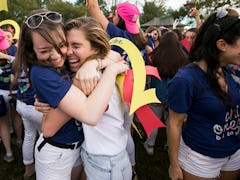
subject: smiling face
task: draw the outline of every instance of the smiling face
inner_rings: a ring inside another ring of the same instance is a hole
[[[58,42],[58,47],[59,45],[62,54],[59,53],[54,47],[54,46],[44,39],[40,34],[36,32],[32,32],[33,46],[34,51],[40,64],[46,66],[52,66],[56,68],[62,67],[64,65],[65,57],[66,59],[67,48],[66,43],[62,41],[60,37],[56,37],[56,42]]]
[[[191,45],[192,45],[196,37],[196,33],[192,31],[187,31],[185,35],[186,38],[190,44]]]
[[[76,18],[71,20],[66,23],[65,28],[66,32],[66,36],[68,43],[68,49],[67,53],[70,70],[76,72],[82,64],[89,60],[94,59],[100,58],[103,59],[109,52],[111,48],[108,36],[106,32],[103,28],[102,25],[93,18],[89,17],[79,17],[81,18]]]
[[[5,31],[5,36],[7,40],[10,45],[13,43],[13,36],[11,32]]]
[[[73,72],[77,72],[81,66],[81,63],[79,58],[72,53],[71,53],[69,54],[68,55],[67,59],[69,66],[70,70]]]
[[[153,40],[156,41],[159,39],[159,34],[157,30],[153,30],[151,33]]]
[[[87,40],[85,35],[81,29],[77,29],[76,28],[69,30],[67,33],[68,49],[67,54],[69,58],[69,62],[70,66],[71,67],[75,69],[86,61],[88,57],[94,54],[96,54],[96,52],[92,47],[89,41]],[[79,64],[76,63],[80,62],[79,63]]]

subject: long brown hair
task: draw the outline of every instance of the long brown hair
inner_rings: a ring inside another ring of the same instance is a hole
[[[13,71],[15,75],[14,77],[13,84],[17,84],[17,80],[23,70],[26,74],[27,72],[27,77],[29,77],[29,70],[33,64],[39,64],[38,60],[34,51],[33,46],[32,32],[36,32],[41,35],[44,39],[54,46],[54,48],[59,52],[57,53],[62,54],[59,45],[56,41],[56,37],[60,37],[64,43],[65,42],[67,44],[65,36],[64,26],[62,22],[60,23],[56,23],[46,20],[44,20],[38,28],[33,29],[29,28],[25,22],[25,21],[22,23],[21,28],[20,37],[19,37],[17,53],[16,52],[16,57],[13,64]],[[38,9],[40,10],[35,10],[30,13],[28,17],[32,15],[37,14],[43,12],[48,12],[48,10],[44,9]]]
[[[185,52],[181,49],[180,44],[178,40],[178,38],[175,32],[167,32],[162,36],[161,41],[161,42],[158,47],[154,50],[151,58],[152,58],[153,65],[158,68],[159,75],[162,77],[168,77],[172,78],[176,73],[178,69],[182,67],[188,63],[188,58]]]

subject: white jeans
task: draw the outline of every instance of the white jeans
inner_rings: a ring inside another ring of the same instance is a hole
[[[36,148],[40,145],[43,140],[43,136],[42,133],[37,141],[35,149],[35,157],[36,179],[39,180],[70,180],[71,178],[71,173],[72,169],[76,163],[79,159],[80,153],[80,148],[81,146],[75,149],[67,149],[56,147],[47,143],[42,147],[40,151]]]
[[[33,163],[34,161],[34,146],[36,139],[37,133],[41,134],[40,133],[41,131],[42,113],[36,111],[33,105],[28,105],[23,102],[19,100],[17,100],[16,110],[20,115],[22,119],[24,127],[24,137],[22,149],[23,157],[23,161],[24,165],[28,165]]]

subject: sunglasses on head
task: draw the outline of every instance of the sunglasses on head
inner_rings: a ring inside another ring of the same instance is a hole
[[[25,22],[28,27],[32,29],[36,29],[37,28],[41,25],[44,20],[45,17],[45,20],[48,20],[54,23],[58,23],[62,22],[62,15],[56,12],[43,12],[41,13],[35,14],[30,16],[26,18]]]

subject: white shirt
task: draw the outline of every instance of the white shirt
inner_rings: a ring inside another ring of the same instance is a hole
[[[83,128],[84,132],[85,140],[82,146],[88,153],[96,155],[108,155],[110,156],[115,155],[126,149],[128,135],[126,130],[123,126],[124,122],[124,106],[119,93],[117,86],[115,86],[113,92],[112,96],[109,103],[107,111],[105,112],[101,118],[96,126],[91,126],[83,123]]]

